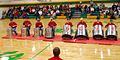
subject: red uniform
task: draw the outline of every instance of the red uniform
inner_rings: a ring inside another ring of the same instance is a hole
[[[106,28],[110,25],[115,25],[115,27],[117,26],[113,23],[109,23],[104,27]]]
[[[59,57],[53,57],[49,59],[47,60],[63,60]]]
[[[86,29],[87,25],[86,22],[82,21],[83,22],[79,22],[77,25],[77,28],[80,24],[85,26]]]
[[[25,21],[24,20],[23,25],[25,25],[25,27],[30,27],[31,26],[31,22],[29,21]]]
[[[66,22],[65,25],[67,25],[67,24],[71,26],[72,27],[73,26],[71,22]]]
[[[35,26],[38,27],[43,27],[43,26],[42,22],[36,22]]]
[[[11,22],[10,21],[9,26],[13,27],[17,27],[17,26],[16,22]]]
[[[57,26],[56,22],[52,21],[51,20],[48,24],[48,27],[49,25],[52,29],[54,26]]]
[[[94,22],[93,26],[98,25],[99,25],[103,26],[102,22],[97,22],[99,21],[95,22]]]

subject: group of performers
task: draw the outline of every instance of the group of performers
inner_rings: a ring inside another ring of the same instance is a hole
[[[74,38],[79,39],[88,39],[87,25],[85,21],[84,21],[82,17],[80,20],[80,22],[78,22],[76,31],[75,36]],[[103,26],[102,22],[98,19],[100,18],[95,19],[98,21],[94,22],[93,27],[93,32],[92,30],[93,34],[93,38],[99,40],[104,39],[104,32],[102,28]],[[116,26],[112,21],[114,20],[110,20],[110,22],[104,27],[107,28],[106,33],[106,38],[108,39],[112,39],[117,40],[117,35]],[[62,38],[65,39],[72,39],[73,38],[72,33],[72,29],[73,25],[71,21],[70,23],[70,19],[67,19],[67,21],[63,27],[63,33]],[[55,19],[51,19],[51,20],[48,24],[48,26],[45,30],[45,37],[48,38],[53,38],[55,35],[55,29],[57,25],[57,23],[53,20]],[[36,24],[35,25],[35,29],[37,29],[37,30],[42,32],[40,33],[41,32],[36,32],[40,35],[38,36],[43,36],[43,25],[40,19],[38,17]],[[25,19],[24,23],[23,21],[23,27],[21,28],[26,28],[26,35],[29,36],[30,36],[30,29],[32,25],[30,21],[28,19]],[[10,20],[9,26],[10,26],[12,31],[15,35],[19,35],[18,34],[16,31],[17,23],[13,21],[15,20],[11,19]]]

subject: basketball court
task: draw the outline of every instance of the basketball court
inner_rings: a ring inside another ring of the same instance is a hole
[[[2,54],[6,52],[16,52],[14,53],[9,53],[4,56],[6,56],[15,55],[21,53],[23,53],[23,56],[22,54],[19,60],[46,60],[51,57],[53,56],[52,51],[54,47],[58,47],[62,50],[61,51],[60,57],[65,60],[118,60],[120,59],[119,55],[120,57],[120,49],[119,45],[111,45],[95,44],[91,44],[75,43],[69,43],[58,41],[51,42],[47,41],[33,39],[31,40],[25,40],[11,39],[13,38],[9,39],[6,39],[0,38],[0,54]],[[6,31],[8,27],[9,19],[5,19],[0,21],[0,37],[5,36],[7,34]],[[86,22],[88,26],[87,28],[89,37],[92,37],[92,33],[91,30],[93,29],[92,25],[95,20],[96,19],[84,19]],[[66,19],[55,19],[55,20],[57,24],[57,28],[63,28],[63,26],[66,21]],[[15,21],[16,21],[18,25],[17,30],[18,33],[22,32],[21,31],[22,24],[24,20],[22,19],[15,19]],[[71,19],[71,20],[73,24],[73,28],[74,32],[76,29],[76,25],[78,21],[79,23],[79,19]],[[31,34],[34,34],[33,30],[35,25],[36,20],[34,19],[29,19],[32,23]],[[42,23],[43,21],[44,27],[44,28],[48,26],[47,25],[50,20],[51,19],[41,19]],[[118,38],[120,38],[120,33],[119,31],[120,27],[119,27],[120,25],[118,20],[120,20],[118,19],[115,21],[114,21],[118,27],[117,28],[118,34]],[[102,20],[104,26],[110,21],[107,19],[101,19],[101,22]],[[62,33],[55,33],[58,35],[62,35]],[[105,27],[104,30],[106,30]],[[74,34],[73,35],[74,37]]]

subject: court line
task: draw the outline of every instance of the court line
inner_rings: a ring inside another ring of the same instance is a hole
[[[53,43],[48,43],[50,44],[46,46],[36,54],[29,60],[33,60],[33,58],[34,58],[40,54],[52,44],[54,43],[52,42]]]

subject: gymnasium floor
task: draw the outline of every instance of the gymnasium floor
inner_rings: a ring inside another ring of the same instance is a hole
[[[22,60],[46,60],[51,57],[53,56],[52,51],[54,47],[60,47],[61,51],[60,57],[65,60],[119,60],[120,58],[120,46],[118,45],[106,45],[90,44],[85,44],[75,43],[71,43],[57,42],[59,41],[53,42],[49,42],[38,40],[24,40],[8,39],[4,39],[0,38],[0,54],[1,54],[8,51],[18,51],[18,53],[24,53],[24,55],[19,59]],[[7,34],[6,32],[7,26],[8,28],[9,19],[5,19],[0,21],[0,37],[1,37]],[[92,28],[93,30],[92,25],[95,20],[96,19],[84,19],[87,23],[88,27],[88,31],[90,38],[92,35],[91,29],[92,31]],[[64,19],[56,19],[57,25],[58,23],[57,28],[62,28],[62,27],[64,24],[66,20]],[[20,34],[20,32],[22,26],[22,22],[25,20],[21,19],[15,19],[18,25],[17,30]],[[73,27],[74,31],[76,29],[76,25],[79,21],[79,19],[73,19],[70,21],[72,21],[74,26]],[[118,36],[120,39],[120,34],[119,30],[120,28],[120,24],[118,22],[120,21],[118,21],[119,19],[115,20],[117,21],[114,21],[118,27],[117,29],[118,31]],[[41,19],[45,27],[47,27],[47,23],[51,20],[49,19]],[[32,23],[31,33],[33,34],[33,30],[35,23],[35,19],[30,19],[30,20]],[[103,23],[104,27],[109,21],[108,19],[101,19]],[[104,30],[106,30],[105,28]]]

